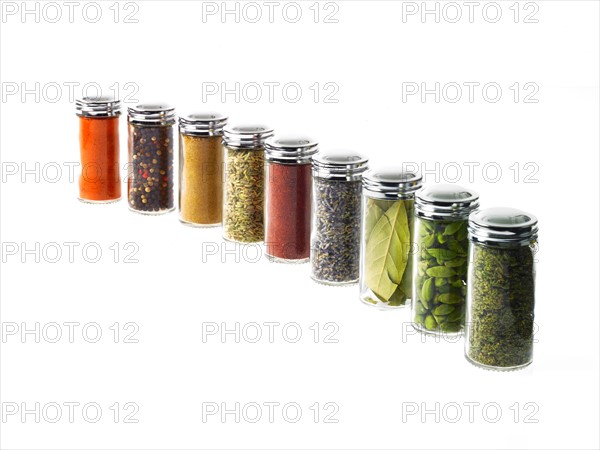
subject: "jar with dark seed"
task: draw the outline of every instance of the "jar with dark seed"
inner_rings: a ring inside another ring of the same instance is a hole
[[[265,180],[264,173],[265,155],[264,144],[265,140],[273,135],[273,129],[265,126],[228,126],[224,130],[225,162],[225,183],[223,209],[223,235],[225,239],[236,242],[247,243],[255,243],[264,241],[264,194]]]
[[[469,251],[467,222],[470,213],[479,207],[479,195],[473,191],[456,185],[433,185],[417,192],[415,203],[415,235],[416,249],[414,257],[415,277],[413,284],[413,323],[415,328],[423,333],[452,335],[461,333],[464,327],[467,289],[468,251]]]
[[[128,138],[130,174],[128,181],[128,203],[131,210],[144,214],[161,214],[174,210],[174,126],[176,118],[174,108],[164,104],[141,104],[128,108]]]
[[[422,176],[417,173],[391,167],[386,169],[370,170],[363,174],[363,217],[361,255],[360,298],[365,304],[384,309],[394,309],[409,306],[412,298],[413,249],[414,239],[414,194],[422,187]]]
[[[345,285],[357,283],[359,279],[360,261],[360,235],[362,215],[361,206],[362,174],[368,167],[368,159],[354,152],[329,152],[313,157],[313,214],[311,248],[311,278],[320,283],[330,285]]]

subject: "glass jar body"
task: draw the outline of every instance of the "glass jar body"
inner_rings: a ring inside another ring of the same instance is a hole
[[[470,252],[469,284],[467,302],[465,353],[468,360],[477,366],[495,370],[513,370],[527,366],[532,362],[533,349],[535,291],[535,280],[534,245],[502,247],[492,247],[472,241]]]
[[[129,162],[131,173],[128,179],[128,203],[131,210],[144,214],[162,214],[174,210],[174,152],[173,125],[144,125],[130,122],[128,128]]]
[[[79,199],[85,202],[94,203],[108,203],[118,201],[121,197],[121,184],[119,154],[120,149],[119,138],[119,117],[85,117],[79,116],[79,138],[80,144],[81,170],[79,181]]]
[[[265,201],[266,205],[265,218],[265,243],[267,256],[275,261],[297,263],[307,262],[310,255],[311,199],[312,168],[310,162],[294,164],[286,164],[273,161],[267,161],[265,167]]]
[[[324,284],[335,285],[353,284],[358,282],[360,271],[360,257],[362,208],[361,201],[362,183],[360,179],[352,180],[343,180],[323,178],[314,176],[313,181],[313,213],[311,247],[311,277],[316,281]]]
[[[264,166],[265,156],[263,147],[245,148],[236,148],[225,145],[225,171],[226,177],[223,206],[223,235],[226,240],[243,243],[258,243],[264,241]]]
[[[413,284],[413,323],[416,329],[422,332],[434,334],[460,334],[464,327],[467,289],[468,255],[469,248],[467,218],[459,220],[435,220],[417,216],[415,220],[415,236],[416,242],[414,259],[415,277]]]
[[[414,196],[403,199],[383,199],[371,197],[363,191],[363,218],[361,252],[360,297],[364,303],[383,309],[395,309],[404,307],[410,304],[412,293],[412,274],[413,260],[412,256],[414,213]]]
[[[223,149],[221,136],[202,136],[180,133],[179,150],[179,205],[181,222],[192,226],[205,227],[216,226],[222,224],[223,208]]]

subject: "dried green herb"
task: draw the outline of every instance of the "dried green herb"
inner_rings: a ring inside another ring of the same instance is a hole
[[[331,283],[348,283],[357,281],[359,277],[360,236],[361,218],[361,197],[362,187],[361,180],[350,181],[340,180],[333,180],[314,177],[314,224],[311,251],[312,277],[319,281]]]
[[[225,238],[230,240],[249,243],[260,242],[264,239],[264,152],[262,148],[256,149],[238,149],[226,148],[226,183],[223,225]]]
[[[413,309],[413,320],[417,327],[433,332],[458,332],[463,328],[464,324],[466,297],[468,239],[463,230],[467,230],[467,221],[436,221],[419,218],[417,228],[419,252],[417,256],[417,274],[415,282],[415,303]]]
[[[411,296],[412,284],[412,257],[411,259],[413,214],[414,200],[384,200],[367,197],[366,202],[365,214],[364,283],[375,298],[370,297],[367,292],[365,300],[374,304],[383,303],[389,306],[403,306]]]
[[[533,349],[534,306],[535,300],[534,277],[534,263],[532,247],[494,248],[474,243],[473,256],[473,263],[469,309],[470,322],[467,331],[467,356],[474,362],[488,366],[509,368],[523,365],[531,361]]]

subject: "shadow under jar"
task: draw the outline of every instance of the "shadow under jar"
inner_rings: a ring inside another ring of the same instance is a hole
[[[368,167],[368,160],[361,155],[351,152],[331,152],[317,155],[313,159],[313,199],[311,255],[311,278],[320,283],[330,285],[350,285],[358,282],[360,270],[360,235],[362,215],[362,174]]]
[[[128,133],[129,161],[131,173],[128,179],[128,202],[130,210],[144,214],[154,215],[166,213],[174,210],[174,138],[175,108],[164,104],[141,104],[128,108]]]
[[[265,140],[273,135],[273,129],[265,126],[227,126],[224,131],[225,163],[225,183],[223,209],[223,236],[226,240],[243,243],[257,243],[264,241],[264,173],[265,155],[264,144]]]
[[[535,296],[535,266],[534,257],[537,246],[538,222],[536,217],[528,213],[512,208],[489,208],[472,213],[469,218],[469,238],[471,245],[470,256],[469,285],[467,301],[467,316],[465,350],[467,360],[481,368],[502,371],[520,369],[530,364],[533,359],[534,318]]]
[[[265,192],[265,244],[267,257],[272,261],[290,263],[301,263],[309,261],[310,252],[312,161],[312,156],[318,152],[318,143],[310,139],[290,137],[288,138],[269,138],[265,143],[266,158],[265,175],[266,179]]]
[[[81,165],[81,172],[79,180],[79,199],[84,202],[91,203],[109,203],[118,201],[121,197],[121,183],[119,155],[120,151],[119,136],[119,117],[121,113],[120,101],[111,97],[85,97],[76,101],[76,113],[79,118],[79,134]]]
[[[414,200],[415,192],[422,187],[422,176],[414,172],[407,172],[400,169],[391,168],[378,170],[369,170],[363,174],[363,217],[361,255],[360,298],[365,304],[384,309],[396,309],[410,305],[412,287]]]
[[[414,257],[415,277],[413,284],[413,324],[417,330],[429,334],[437,334],[452,335],[461,333],[464,327],[467,290],[468,254],[469,246],[467,225],[469,214],[479,207],[479,197],[476,192],[456,185],[435,185],[416,192],[415,209],[415,253]]]
[[[216,226],[222,223],[223,207],[223,149],[222,142],[223,128],[227,121],[227,117],[219,114],[206,114],[194,113],[179,118],[179,198],[180,220],[183,224],[199,227],[205,227]]]

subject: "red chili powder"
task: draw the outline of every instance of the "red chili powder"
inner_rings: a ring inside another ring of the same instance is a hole
[[[269,162],[267,166],[267,175],[266,220],[265,237],[266,253],[273,257],[290,260],[300,260],[310,258],[311,198],[312,183],[311,164],[292,165]]]
[[[79,181],[80,195],[81,199],[93,201],[106,201],[119,199],[121,195],[121,186],[119,160],[119,117],[97,118],[80,117],[80,137],[81,175]]]

